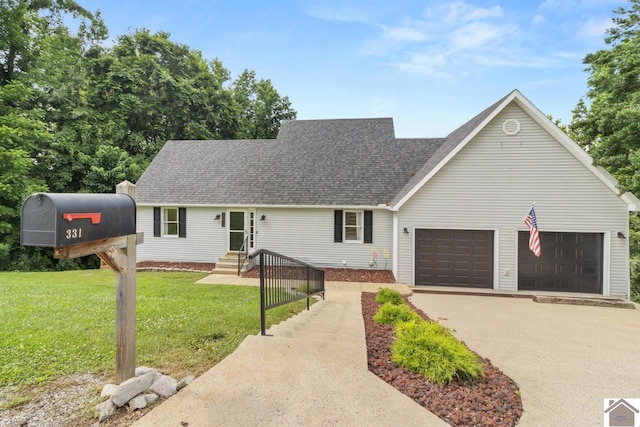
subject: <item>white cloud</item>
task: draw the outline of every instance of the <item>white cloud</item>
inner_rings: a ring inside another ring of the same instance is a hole
[[[365,0],[355,0],[345,5],[328,0],[315,0],[315,4],[307,7],[306,13],[327,20],[365,23],[377,34],[364,40],[359,54],[384,58],[382,62],[406,73],[443,77],[455,75],[459,78],[467,73],[473,73],[479,68],[526,68],[530,69],[559,68],[582,59],[582,54],[574,56],[555,54],[554,50],[561,50],[568,39],[574,40],[572,47],[565,50],[580,50],[575,42],[579,37],[586,38],[602,37],[604,30],[610,26],[610,19],[587,19],[594,13],[584,4],[614,0],[544,0],[527,15],[522,7],[510,6],[508,2],[488,7],[479,6],[472,0],[449,3],[444,0],[433,0],[422,13],[408,15],[408,11],[400,8],[393,13],[381,13],[379,7],[376,13],[367,9]],[[558,14],[563,14],[569,3],[577,8],[571,18],[558,19]],[[556,31],[559,35],[553,36],[551,31]]]
[[[356,6],[347,4],[342,4],[338,5],[334,4],[328,4],[320,2],[308,5],[305,9],[304,12],[309,15],[325,21],[350,22],[370,23],[374,20],[373,17],[368,14],[366,10],[361,9]]]
[[[445,77],[449,74],[443,71],[446,67],[449,61],[448,57],[444,52],[432,51],[430,52],[417,53],[412,53],[405,59],[397,62],[393,64],[394,67],[400,70],[416,74],[433,76],[436,77]]]
[[[463,2],[456,2],[450,6],[446,17],[447,21],[452,22],[462,23],[488,19],[493,18],[503,18],[503,13],[502,9],[499,5],[488,9],[479,7]]]
[[[425,32],[413,27],[410,24],[405,26],[392,26],[382,25],[383,33],[383,37],[394,41],[403,42],[416,42],[423,41],[428,39],[427,35]]]
[[[603,19],[590,19],[585,22],[580,26],[578,30],[578,34],[583,37],[594,37],[601,38],[605,35],[606,30],[613,27],[613,23],[611,18],[607,18]]]
[[[474,22],[450,33],[449,37],[451,48],[455,50],[468,50],[480,48],[492,44],[497,44],[505,35],[516,31],[516,27],[508,24],[501,25],[497,25],[484,22]]]

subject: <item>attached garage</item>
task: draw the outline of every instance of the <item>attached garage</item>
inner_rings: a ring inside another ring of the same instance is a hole
[[[415,229],[415,285],[422,285],[483,288],[493,288],[493,257],[494,235],[493,231],[480,230]]]
[[[529,232],[520,232],[518,237],[518,290],[550,291],[588,293],[602,293],[603,250],[603,233],[576,233],[540,232],[542,251],[541,257],[535,257],[528,247]]]

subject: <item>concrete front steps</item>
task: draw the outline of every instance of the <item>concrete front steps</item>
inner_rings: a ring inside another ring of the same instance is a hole
[[[219,258],[213,271],[214,274],[238,275],[238,257],[237,253],[228,253],[223,256]],[[249,260],[246,260],[240,274],[244,274],[249,268]]]
[[[278,324],[274,325],[267,329],[266,333],[268,337],[299,339],[305,341],[329,341],[334,344],[345,343],[351,344],[355,336],[359,335],[361,327],[359,324],[353,324],[346,319],[350,316],[356,317],[351,313],[345,312],[350,306],[338,301],[324,301],[320,300],[311,306],[309,310],[305,310]]]

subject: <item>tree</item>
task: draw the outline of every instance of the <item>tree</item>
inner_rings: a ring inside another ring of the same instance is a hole
[[[30,69],[39,52],[39,46],[34,42],[33,34],[57,27],[63,26],[62,14],[68,13],[74,17],[84,19],[80,31],[88,37],[99,35],[100,31],[95,28],[90,30],[84,20],[88,20],[99,24],[102,22],[92,14],[72,0],[0,0],[0,86],[10,83],[17,75]]]
[[[628,8],[621,7],[614,11],[613,27],[607,30],[605,40],[608,48],[587,55],[584,59],[589,74],[587,100],[581,99],[574,110],[570,130],[571,136],[587,150],[594,160],[595,164],[600,165],[613,174],[618,181],[621,191],[630,191],[640,196],[640,0],[631,0]],[[640,302],[640,219],[634,214],[631,219],[630,247],[632,274],[632,296]]]
[[[91,92],[89,96],[90,108],[96,112],[94,127],[96,142],[117,146],[133,157],[142,156],[148,163],[168,139],[211,139],[228,137],[235,134],[236,120],[230,91],[222,86],[229,75],[219,62],[207,63],[200,52],[170,41],[168,33],[162,32],[152,34],[147,30],[139,30],[132,34],[120,36],[113,48],[91,53],[90,64]]]
[[[581,100],[575,108],[571,129],[578,142],[590,153],[596,163],[604,167],[617,178],[623,191],[631,191],[640,195],[640,0],[631,0],[631,7],[627,9],[621,7],[614,12],[617,16],[613,20],[614,26],[607,31],[606,44],[611,47],[587,55],[584,60],[589,73],[587,98],[589,102]]]
[[[296,111],[292,109],[288,97],[281,97],[272,84],[270,80],[256,80],[255,71],[244,70],[233,84],[234,99],[240,109],[239,116],[240,123],[237,137],[244,139],[267,139],[276,137],[282,121],[295,119],[297,115]]]
[[[34,191],[71,192],[113,192],[114,186],[125,179],[135,182],[166,141],[173,139],[229,139],[238,137],[245,125],[247,137],[274,137],[282,119],[296,117],[287,98],[281,98],[269,80],[255,82],[255,73],[248,72],[248,91],[241,96],[235,96],[230,73],[219,60],[206,61],[200,52],[170,41],[168,33],[142,30],[120,36],[111,48],[101,44],[107,37],[107,30],[98,13],[92,14],[72,0],[0,0],[0,269],[29,269],[60,268],[43,249],[19,247],[20,206],[26,197]],[[78,30],[74,35],[65,24],[65,18],[79,20]],[[247,100],[246,109],[251,113],[241,116],[244,107],[237,100]]]
[[[33,165],[30,153],[47,138],[45,127],[39,116],[42,113],[36,110],[22,111],[17,108],[21,103],[28,103],[29,99],[33,94],[33,90],[22,84],[13,82],[0,87],[0,264],[0,268],[8,266],[19,243],[20,208],[23,200],[33,192],[46,190],[44,183],[30,176],[30,171]]]

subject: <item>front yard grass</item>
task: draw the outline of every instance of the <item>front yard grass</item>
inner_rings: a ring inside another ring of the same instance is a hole
[[[90,372],[115,376],[115,274],[110,270],[85,270],[77,271],[34,273],[0,272],[0,410],[24,400],[18,395],[2,396],[2,387],[10,385],[12,390],[19,390],[30,384],[42,384],[59,375]],[[136,366],[146,365],[178,378],[188,374],[200,375],[233,351],[247,335],[259,333],[260,325],[259,292],[258,287],[219,285],[198,285],[193,283],[205,275],[200,273],[158,272],[139,272],[137,276],[137,321]],[[304,309],[307,302],[303,300],[267,311],[267,325],[277,323]]]

